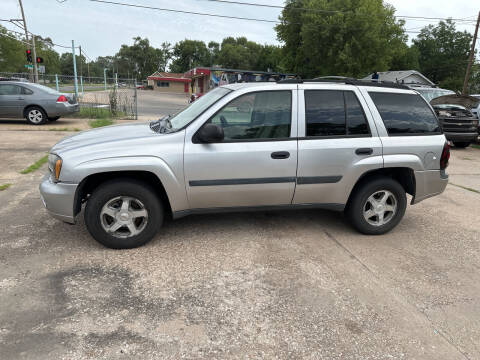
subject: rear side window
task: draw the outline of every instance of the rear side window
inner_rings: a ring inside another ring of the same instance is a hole
[[[21,87],[16,85],[10,84],[1,84],[0,87],[0,95],[17,95],[21,94]]]
[[[30,95],[34,93],[30,90],[24,87],[21,87],[21,90],[22,94],[26,95]]]
[[[361,106],[355,94],[351,91],[327,90],[305,90],[306,137],[311,137],[334,136],[364,136],[370,134],[365,115]]]
[[[384,93],[378,92],[370,92],[369,94],[376,106],[382,118],[389,135],[395,136],[417,134],[437,134],[441,133],[438,122],[435,115],[423,98],[419,95],[413,94]]]

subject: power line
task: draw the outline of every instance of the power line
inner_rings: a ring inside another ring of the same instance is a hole
[[[203,13],[183,10],[179,10],[166,8],[162,8],[150,6],[126,3],[113,1],[103,0],[88,0],[92,2],[123,6],[137,8],[170,12],[196,15],[213,17],[222,18],[242,20],[262,22],[273,23],[280,24],[280,21],[265,19],[253,18],[234,16],[216,14],[208,13]],[[240,2],[236,1],[236,2],[224,0],[205,0],[208,1],[216,1],[228,3],[236,3],[246,5],[264,5],[270,7],[279,7],[274,5],[258,4]],[[408,17],[410,18],[414,18],[420,21],[425,21],[429,18],[426,17]],[[408,30],[404,33],[417,34],[421,32],[415,31],[408,31]],[[332,12],[340,12],[342,11],[336,10],[332,10]],[[445,18],[431,18],[429,19],[447,19]],[[303,24],[297,23],[290,23],[293,24],[301,25]],[[300,9],[305,9],[303,8],[297,8]]]
[[[279,23],[279,21],[273,20],[253,18],[242,17],[216,14],[196,12],[191,11],[179,10],[149,6],[135,4],[116,2],[112,1],[98,0],[88,0],[88,1],[100,3],[130,7],[147,9],[152,10],[164,11],[169,12],[189,14],[196,15],[223,18],[233,19],[255,21],[262,22],[275,23]]]
[[[31,44],[22,40],[19,39],[14,36],[11,36],[7,34],[1,33],[0,32],[0,36],[8,37],[9,38],[17,41],[22,42],[22,43],[30,46]]]
[[[282,9],[286,9],[287,7],[279,5],[262,4],[256,3],[238,1],[228,0],[203,0],[205,1],[222,3],[227,4],[239,5],[248,6],[262,7],[271,8]],[[454,21],[469,22],[475,23],[477,20],[468,20],[468,18],[460,18],[428,17],[419,16],[399,15],[393,15],[397,18],[413,19],[436,20],[445,20],[449,19]],[[348,13],[354,11],[331,10],[313,9],[309,8],[297,7],[288,7],[288,9],[321,13]]]
[[[35,41],[39,41],[47,44],[63,48],[71,49],[71,46],[68,46],[62,45],[47,41],[43,39],[37,39],[37,38],[39,35],[34,34],[29,31],[27,32],[36,37]],[[19,34],[23,36],[24,34],[20,32],[6,28],[4,28],[8,31],[14,33]],[[0,19],[0,21],[7,22],[11,22],[10,20],[6,20]],[[76,48],[78,48],[77,46]]]

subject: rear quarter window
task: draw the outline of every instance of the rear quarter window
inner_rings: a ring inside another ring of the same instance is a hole
[[[368,92],[377,108],[381,116],[389,135],[393,136],[410,135],[417,135],[440,134],[441,132],[436,116],[426,102],[420,95],[414,94],[384,93],[382,92]]]

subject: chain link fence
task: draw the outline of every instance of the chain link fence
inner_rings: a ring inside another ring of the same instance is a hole
[[[119,119],[138,119],[137,102],[137,82],[133,79],[112,78],[104,77],[89,77],[77,76],[77,85],[78,100],[80,107],[81,115],[87,117],[101,117],[107,115]],[[75,94],[75,76],[71,75],[47,74],[39,74],[38,83],[63,93]],[[10,73],[0,72],[0,78],[10,78],[28,82],[30,77],[30,73]]]

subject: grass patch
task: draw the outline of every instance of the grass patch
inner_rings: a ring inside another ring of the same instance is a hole
[[[112,114],[109,108],[85,107],[81,106],[79,111],[68,116],[71,117],[78,118],[93,119],[108,119],[112,118]]]
[[[81,106],[80,111],[67,116],[67,117],[87,119],[104,119],[123,118],[127,115],[123,112],[117,111],[114,116],[109,108],[104,108],[92,107],[84,106],[86,107]]]
[[[480,145],[475,144],[471,144],[472,149],[473,148],[480,149]]]
[[[7,189],[12,185],[11,183],[7,183],[7,184],[0,185],[0,191],[3,191]]]
[[[467,187],[464,186],[451,183],[450,184],[452,185],[463,189],[466,190],[479,194],[480,194],[480,190],[479,192],[478,190]]]
[[[98,128],[100,127],[112,125],[113,123],[112,119],[98,119],[89,121],[90,128]]]
[[[51,128],[47,130],[50,131],[73,131],[78,132],[82,130],[77,128],[70,129],[72,128]]]
[[[33,164],[28,167],[20,172],[22,174],[27,174],[37,170],[48,161],[48,155],[45,155]]]

